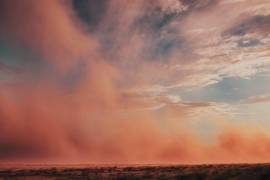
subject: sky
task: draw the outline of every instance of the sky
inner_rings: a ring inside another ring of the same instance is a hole
[[[79,0],[0,0],[0,163],[81,163],[160,164],[245,163],[261,163],[270,161],[270,110],[270,2],[265,0]]]

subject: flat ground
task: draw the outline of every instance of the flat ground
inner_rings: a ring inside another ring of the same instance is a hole
[[[195,180],[204,179],[229,180],[227,179],[236,180],[241,179],[246,180],[261,179],[270,180],[270,164],[256,164],[252,165],[246,164],[241,164],[237,165],[190,165],[168,166],[119,166],[101,167],[95,166],[87,167],[83,166],[67,167],[62,167],[58,166],[52,167],[47,166],[43,167],[36,167],[26,166],[22,168],[4,167],[0,169],[0,180],[9,179],[15,180],[17,179],[21,180],[22,179],[33,179],[37,180],[42,179],[55,179],[59,180],[66,179],[136,179],[182,179]]]

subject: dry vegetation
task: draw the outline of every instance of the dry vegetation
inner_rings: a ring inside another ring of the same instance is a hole
[[[270,179],[270,164],[266,164],[248,165],[243,164],[241,165],[198,165],[190,166],[192,165],[182,166],[141,166],[125,167],[121,166],[103,167],[93,167],[89,168],[81,167],[71,167],[65,168],[61,167],[45,168],[3,168],[0,171],[0,179],[13,179],[11,180],[20,179],[55,179],[59,180],[64,179],[129,179],[187,179],[191,180],[204,179],[212,179],[223,180],[231,179],[235,180],[242,179],[250,180],[257,179]]]

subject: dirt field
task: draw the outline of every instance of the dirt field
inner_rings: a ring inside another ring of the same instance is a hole
[[[265,164],[247,165],[241,164],[243,165],[210,165],[166,166],[135,166],[131,167],[125,166],[97,167],[92,167],[88,168],[84,167],[35,167],[13,168],[9,167],[1,168],[0,173],[0,179],[13,179],[11,180],[20,179],[31,179],[35,180],[42,179],[55,179],[59,180],[64,179],[129,179],[187,179],[191,180],[208,179],[225,180],[229,179],[234,180],[242,179],[246,180],[265,179],[265,180],[270,179],[270,164]]]

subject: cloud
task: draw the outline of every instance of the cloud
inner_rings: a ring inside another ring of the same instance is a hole
[[[270,25],[270,16],[266,15],[268,16],[260,15],[255,16],[251,17],[246,20],[245,20],[239,24],[238,23],[236,27],[233,27],[225,32],[224,34],[226,35],[241,36],[245,35],[248,33],[260,32],[269,31],[268,29]]]
[[[181,1],[175,0],[170,0],[166,1],[162,1],[158,2],[160,3],[161,10],[165,12],[166,13],[170,14],[171,13],[180,13],[186,11],[188,8],[188,6],[184,5]]]
[[[71,2],[75,12],[83,22],[85,22],[88,26],[90,30],[95,30],[95,29],[99,24],[102,20],[103,17],[106,13],[106,9],[107,11],[109,1],[107,0],[84,0],[80,1],[72,0],[72,2]]]
[[[264,94],[262,95],[261,95],[250,97],[245,101],[244,102],[249,104],[258,103],[265,103],[270,102],[270,95],[268,94]]]

